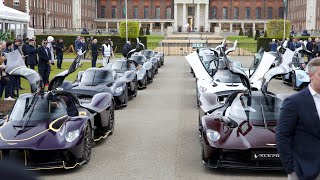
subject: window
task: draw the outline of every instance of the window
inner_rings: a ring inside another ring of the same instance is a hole
[[[192,16],[193,14],[193,7],[188,7],[188,16]]]
[[[261,19],[261,7],[257,7],[256,10],[256,19]]]
[[[138,7],[136,6],[134,6],[133,17],[134,18],[138,18]]]
[[[268,19],[272,19],[273,17],[273,8],[272,7],[268,7]]]
[[[167,7],[166,10],[166,19],[171,19],[171,7]]]
[[[284,9],[285,8],[281,7],[279,9],[279,18],[284,18]]]
[[[251,12],[250,7],[246,7],[245,15],[245,19],[251,19],[251,18],[250,15],[251,17]]]
[[[116,18],[116,11],[117,11],[116,7],[113,6],[112,9],[111,14],[112,12],[111,16],[112,14],[112,18]]]
[[[228,19],[228,8],[226,7],[224,7],[222,12],[223,14],[222,15],[223,19]]]
[[[101,18],[105,18],[106,11],[104,10],[106,10],[105,6],[101,6]]]
[[[234,19],[239,19],[239,9],[240,8],[236,7],[234,9]]]
[[[216,19],[216,11],[217,11],[216,7],[213,7],[211,11],[211,17],[212,19]]]
[[[144,18],[149,18],[149,7],[144,7]]]
[[[124,5],[122,12],[122,18],[125,18],[126,16],[126,7]]]
[[[14,6],[19,6],[20,4],[20,0],[14,0],[13,3]]]
[[[160,7],[156,7],[155,16],[156,19],[160,19]]]

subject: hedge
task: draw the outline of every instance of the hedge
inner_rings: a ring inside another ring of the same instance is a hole
[[[127,21],[128,38],[135,38],[139,37],[139,22],[135,21]],[[120,37],[125,38],[126,38],[126,23],[125,21],[121,21],[120,24]]]
[[[274,38],[276,39],[283,38],[284,32],[284,20],[280,19],[281,20],[269,20],[267,24],[267,30],[269,39],[270,38]],[[291,26],[291,22],[287,20],[286,21],[286,29],[285,36],[286,38],[289,37],[290,33]]]
[[[91,37],[92,36],[93,38],[98,40],[98,46],[101,47],[102,43],[110,37],[113,42],[114,47],[118,47],[116,49],[116,53],[122,53],[122,49],[125,43],[126,43],[126,39],[119,36],[95,35],[81,35],[82,36],[86,39]],[[53,36],[55,40],[57,40],[61,38],[64,40],[64,44],[67,48],[68,50],[71,44],[75,49],[74,44],[75,42],[76,36],[80,36],[78,35],[50,35],[52,36]],[[41,45],[41,41],[44,39],[48,39],[47,38],[49,35],[36,35],[36,41],[37,45]],[[145,46],[147,49],[147,37],[145,36],[141,37],[139,37],[140,40]],[[132,38],[131,41],[132,42],[131,44],[133,48],[136,46],[136,39]]]

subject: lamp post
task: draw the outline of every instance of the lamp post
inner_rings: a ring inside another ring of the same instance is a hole
[[[127,0],[125,0],[125,9],[126,23],[126,43],[128,40],[128,25],[127,22],[128,21],[127,17],[128,19],[127,14]]]
[[[193,32],[195,28],[194,27],[195,11],[195,7],[194,0],[191,2],[193,2],[193,6],[192,10],[193,8],[192,13],[193,13],[192,16],[193,14],[192,21],[192,30]]]

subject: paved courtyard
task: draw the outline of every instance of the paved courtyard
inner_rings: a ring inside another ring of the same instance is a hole
[[[200,149],[200,145],[197,128],[198,109],[196,105],[195,80],[190,72],[190,68],[184,57],[165,57],[165,65],[161,68],[153,83],[149,85],[147,89],[139,91],[137,97],[129,102],[128,107],[116,111],[116,118],[115,133],[105,140],[97,144],[93,150],[91,160],[88,165],[72,170],[60,170],[39,172],[40,179],[152,179],[217,179],[221,180],[240,179],[257,179],[261,180],[266,179],[286,179],[285,173],[277,172],[262,172],[230,170],[219,170],[209,169],[202,165]],[[273,80],[271,84],[271,90],[277,93],[284,92],[293,93],[290,86],[284,85],[281,80]],[[253,57],[233,57],[240,60],[245,64],[250,64]]]

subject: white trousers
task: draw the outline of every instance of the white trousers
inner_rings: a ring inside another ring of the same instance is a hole
[[[109,64],[110,56],[104,56],[103,59],[103,66],[106,67],[107,67],[108,62]]]

